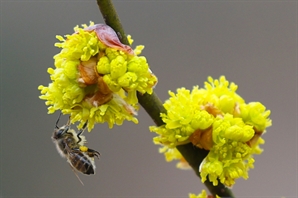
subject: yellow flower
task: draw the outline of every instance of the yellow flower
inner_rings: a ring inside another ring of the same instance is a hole
[[[195,146],[209,151],[209,153],[202,163],[200,167],[202,182],[206,182],[207,176],[213,185],[217,185],[219,181],[227,186],[232,186],[238,177],[248,178],[248,169],[253,168],[254,160],[252,154],[260,154],[262,150],[259,145],[265,143],[261,137],[267,127],[271,126],[270,114],[270,110],[266,110],[265,106],[258,102],[246,103],[236,92],[238,86],[233,83],[229,83],[222,75],[219,80],[208,77],[208,82],[205,82],[205,88],[200,88],[195,85],[192,91],[183,88],[177,89],[177,93],[169,92],[170,97],[163,105],[168,112],[160,115],[165,124],[159,127],[152,126],[148,129],[158,134],[153,140],[155,144],[162,144],[169,150],[163,149],[167,159],[176,159],[180,160],[184,157],[177,157],[171,152],[176,146],[191,142]]]
[[[138,46],[134,51],[128,46],[121,43],[116,34],[108,25],[90,23],[90,26],[84,25],[82,29],[77,26],[74,29],[75,33],[70,35],[56,37],[60,42],[55,44],[56,47],[62,48],[61,52],[54,56],[55,64],[55,69],[49,67],[48,72],[52,81],[48,86],[39,86],[38,88],[41,92],[40,98],[46,101],[48,108],[48,113],[53,113],[58,110],[61,110],[63,114],[70,114],[72,123],[79,121],[80,123],[79,128],[88,120],[88,130],[90,131],[94,126],[94,124],[108,122],[110,129],[115,124],[121,125],[125,119],[137,123],[136,112],[138,100],[136,96],[136,92],[147,93],[152,94],[154,85],[157,83],[157,79],[152,73],[149,68],[146,58],[142,56],[138,56],[141,52],[144,46]],[[132,41],[131,36],[128,40]]]
[[[164,103],[164,106],[167,111],[167,114],[161,114],[162,119],[164,122],[166,124],[160,127],[152,126],[149,129],[159,134],[160,136],[155,137],[154,140],[155,143],[160,143],[166,145],[170,147],[174,147],[178,145],[188,143],[189,141],[188,139],[197,128],[204,129],[208,128],[213,122],[214,117],[206,112],[205,110],[201,110],[201,106],[198,102],[201,93],[197,86],[193,88],[192,92],[183,88],[177,90],[177,94],[170,92],[169,93],[172,97]]]
[[[234,180],[240,177],[247,179],[248,177],[248,172],[249,168],[253,168],[254,161],[252,157],[252,148],[246,143],[254,137],[254,132],[252,126],[246,125],[243,122],[240,118],[233,118],[231,114],[227,114],[222,118],[217,118],[213,125],[213,131],[212,135],[214,144],[209,153],[205,159],[202,163],[200,167],[202,182],[206,182],[207,174],[209,179],[214,185],[218,185],[218,180],[227,186],[232,186],[235,182]]]
[[[202,192],[200,194],[196,195],[191,193],[189,194],[189,198],[209,198],[210,196],[209,197],[206,191],[207,190],[202,190]],[[220,198],[217,194],[216,197],[216,198]]]
[[[271,112],[269,111],[271,110],[266,110],[265,106],[263,105],[259,102],[250,102],[252,103],[245,104],[241,104],[240,107],[240,115],[239,115],[245,122],[246,123],[251,125],[255,127],[257,131],[264,131],[267,126],[268,128],[272,124],[270,119],[268,119],[269,116]]]

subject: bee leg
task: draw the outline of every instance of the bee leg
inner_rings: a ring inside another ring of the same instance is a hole
[[[74,150],[86,153],[89,157],[94,158],[95,155],[98,159],[100,154],[98,151],[97,151],[89,148],[85,146],[81,146],[79,148],[75,148],[71,149]]]
[[[59,129],[58,124],[59,121],[62,114],[62,113],[61,111],[56,122],[56,126],[54,126],[58,129]]]
[[[88,148],[88,150],[86,152],[89,157],[93,157],[96,156],[99,160],[99,157],[100,153],[98,151]]]
[[[83,186],[84,186],[84,184],[80,178],[79,177],[75,169],[70,165],[71,168],[78,179]]]
[[[82,138],[81,140],[80,136],[83,132],[87,126],[88,120],[83,126],[81,130],[79,131],[77,135],[78,141],[77,143],[81,142]]]

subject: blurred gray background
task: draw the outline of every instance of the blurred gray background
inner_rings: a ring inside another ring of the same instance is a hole
[[[146,56],[153,72],[159,77],[159,83],[155,90],[163,102],[168,98],[168,90],[176,90],[179,86],[191,89],[193,85],[202,85],[209,75],[217,78],[222,75],[239,85],[238,93],[248,102],[259,101],[272,111],[273,126],[269,128],[264,136],[266,141],[263,154],[255,157],[255,169],[251,170],[248,180],[238,179],[233,189],[235,197],[297,197],[297,32],[297,1],[145,1],[132,1],[122,0],[114,3],[127,34],[131,34],[135,40],[134,45],[143,44],[145,48],[142,54]],[[96,126],[92,133],[86,133],[88,146],[101,152],[101,159],[96,161],[97,171],[96,176],[79,175],[86,186],[81,185],[64,159],[59,156],[53,143],[51,137],[58,114],[48,115],[44,102],[38,98],[40,94],[37,88],[40,84],[47,85],[50,81],[46,68],[53,67],[53,56],[60,51],[54,46],[56,35],[72,34],[74,25],[87,23],[91,20],[97,23],[104,23],[95,0],[75,1],[14,1],[2,0],[0,13],[1,23],[1,151],[1,177],[0,196],[5,197],[188,197],[188,193],[199,193],[204,187],[192,171],[184,171],[175,168],[175,162],[167,163],[158,151],[159,146],[153,144],[152,139],[155,134],[149,132],[148,127],[154,123],[142,108],[139,113],[139,125],[126,122],[122,127],[116,126],[110,131],[106,124]],[[61,123],[66,123],[66,115]]]

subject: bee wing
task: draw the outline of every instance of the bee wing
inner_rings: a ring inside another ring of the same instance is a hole
[[[84,184],[78,175],[76,171],[72,166],[73,165],[69,164],[74,173],[82,185],[84,186]]]

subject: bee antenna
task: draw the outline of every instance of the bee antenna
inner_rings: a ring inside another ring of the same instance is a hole
[[[88,122],[88,119],[83,126],[82,128],[84,131],[87,126]]]
[[[58,124],[59,121],[62,114],[62,113],[61,111],[56,122],[56,126],[54,126],[58,129],[59,129]]]

